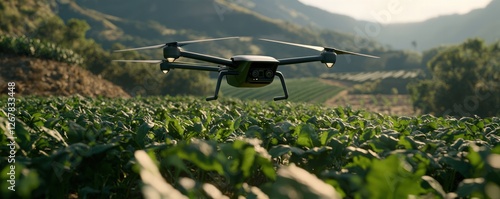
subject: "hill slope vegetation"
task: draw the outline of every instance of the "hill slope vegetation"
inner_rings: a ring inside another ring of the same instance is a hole
[[[0,85],[2,90],[7,90],[7,82],[15,82],[16,86],[15,94],[22,95],[51,96],[66,96],[79,95],[87,97],[122,97],[126,98],[131,96],[121,88],[106,80],[101,78],[78,66],[54,61],[26,57],[1,55],[0,58]]]

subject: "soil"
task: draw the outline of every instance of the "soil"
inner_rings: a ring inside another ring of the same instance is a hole
[[[325,105],[330,107],[345,106],[350,106],[354,109],[371,111],[372,112],[376,112],[384,114],[400,116],[415,116],[420,114],[419,110],[414,110],[411,99],[409,95],[398,95],[376,94],[353,94],[349,93],[349,88],[352,84],[344,82],[339,81],[323,80],[327,83],[335,86],[346,87],[347,89],[342,91],[334,97],[326,101]]]
[[[402,116],[414,116],[419,114],[418,110],[414,110],[411,100],[409,95],[383,95],[349,94],[348,91],[342,91],[341,93],[325,102],[325,105],[332,107],[341,106],[350,106],[354,109],[360,109],[384,114]]]
[[[69,96],[78,95],[86,97],[104,97],[115,98],[115,97],[128,98],[131,96],[122,89],[122,88],[78,66],[54,61],[20,56],[0,55],[0,89],[5,92],[0,95],[7,94],[7,82],[15,82],[15,90],[16,96],[20,95],[25,96],[31,95],[38,96]]]

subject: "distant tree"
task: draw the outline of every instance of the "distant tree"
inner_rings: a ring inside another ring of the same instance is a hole
[[[66,24],[64,35],[64,39],[68,42],[68,45],[73,45],[73,48],[78,48],[78,46],[74,46],[84,42],[82,43],[87,43],[89,42],[85,36],[86,33],[90,28],[89,24],[86,21],[82,20],[74,19],[70,19]]]
[[[32,37],[37,38],[59,44],[60,46],[64,40],[64,38],[66,27],[63,20],[60,18],[56,16],[45,19],[38,27],[37,27],[35,31],[32,35]]]
[[[408,86],[413,100],[414,106],[421,109],[427,113],[433,113],[438,115],[467,116],[477,115],[482,116],[491,116],[500,114],[500,75],[500,44],[498,43],[489,46],[485,45],[483,40],[479,39],[470,39],[458,46],[448,48],[439,53],[428,62],[428,68],[431,75],[431,79],[423,80]]]

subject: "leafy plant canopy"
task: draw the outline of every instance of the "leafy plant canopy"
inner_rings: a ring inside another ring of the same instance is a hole
[[[500,119],[496,117],[487,118],[467,117],[460,119],[435,117],[428,115],[413,117],[388,116],[345,107],[331,108],[288,102],[283,103],[233,100],[229,99],[208,103],[194,97],[157,97],[122,99],[111,99],[72,97],[68,98],[58,97],[45,98],[28,97],[16,99],[15,141],[16,145],[15,158],[16,193],[6,189],[1,190],[2,198],[66,198],[71,197],[136,198],[142,196],[148,198],[223,198],[243,196],[249,198],[405,198],[414,196],[439,198],[454,197],[495,197],[500,189]],[[9,167],[7,160],[10,140],[3,136],[0,141],[1,161],[1,187],[8,187]],[[7,107],[0,110],[0,127],[2,135],[12,128],[7,126]]]

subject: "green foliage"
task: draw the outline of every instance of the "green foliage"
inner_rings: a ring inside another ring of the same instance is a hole
[[[23,34],[34,32],[37,28],[37,26],[45,21],[45,19],[55,16],[51,9],[54,4],[53,0],[38,1],[30,0],[24,0],[20,1],[0,1],[0,34],[25,35]]]
[[[69,19],[66,23],[59,17],[55,16],[48,19],[40,24],[32,35],[32,37],[51,42],[56,43],[62,47],[74,50],[75,52],[79,54],[84,58],[85,62],[80,65],[95,74],[99,74],[104,70],[111,65],[111,57],[110,53],[106,51],[97,43],[92,39],[85,38],[86,33],[90,27],[86,21],[77,19]]]
[[[18,37],[6,35],[0,35],[0,53],[7,54],[12,54],[40,58],[44,59],[48,59],[71,64],[83,64],[83,58],[79,55],[71,50],[62,48],[57,46],[53,43],[45,42],[38,39],[31,39],[24,36]]]
[[[432,77],[431,79],[426,79],[409,86],[410,91],[414,102],[414,106],[420,108],[425,112],[429,112],[441,115],[464,116],[478,115],[483,116],[493,116],[499,114],[500,94],[500,87],[497,85],[500,80],[500,43],[493,44],[490,46],[485,45],[483,41],[479,39],[471,39],[458,46],[448,48],[437,55],[427,64]]]
[[[190,198],[261,197],[362,198],[453,197],[493,197],[500,186],[500,155],[499,118],[465,117],[461,119],[439,118],[429,115],[414,117],[396,117],[345,108],[325,108],[318,105],[230,100],[223,100],[209,103],[193,97],[158,97],[123,99],[88,99],[79,97],[63,98],[16,98],[15,127],[16,157],[15,161],[16,193],[2,188],[2,198],[20,197],[25,198],[112,197],[119,198],[156,197]],[[1,162],[0,186],[8,187],[9,169],[8,157],[10,140],[3,135],[0,139]],[[6,106],[0,112],[0,131],[6,135],[9,130]]]
[[[56,5],[62,12],[74,3],[50,1],[39,2],[27,0],[20,3],[16,1],[10,2],[1,2],[0,23],[0,52],[5,53],[35,57],[76,64],[116,84],[132,95],[146,96],[151,95],[206,95],[212,92],[212,85],[206,73],[192,73],[185,71],[175,71],[167,78],[158,70],[152,70],[152,65],[111,62],[115,59],[148,59],[149,57],[132,52],[131,53],[113,54],[103,48],[92,39],[86,38],[91,27],[86,20],[69,18],[64,20],[52,12],[51,7]],[[123,48],[123,45],[115,44],[114,48]],[[9,35],[25,35],[18,37]],[[87,19],[90,24],[94,21]],[[139,31],[145,31],[142,27]],[[164,36],[160,34],[154,37]],[[25,24],[23,27],[18,24]]]

